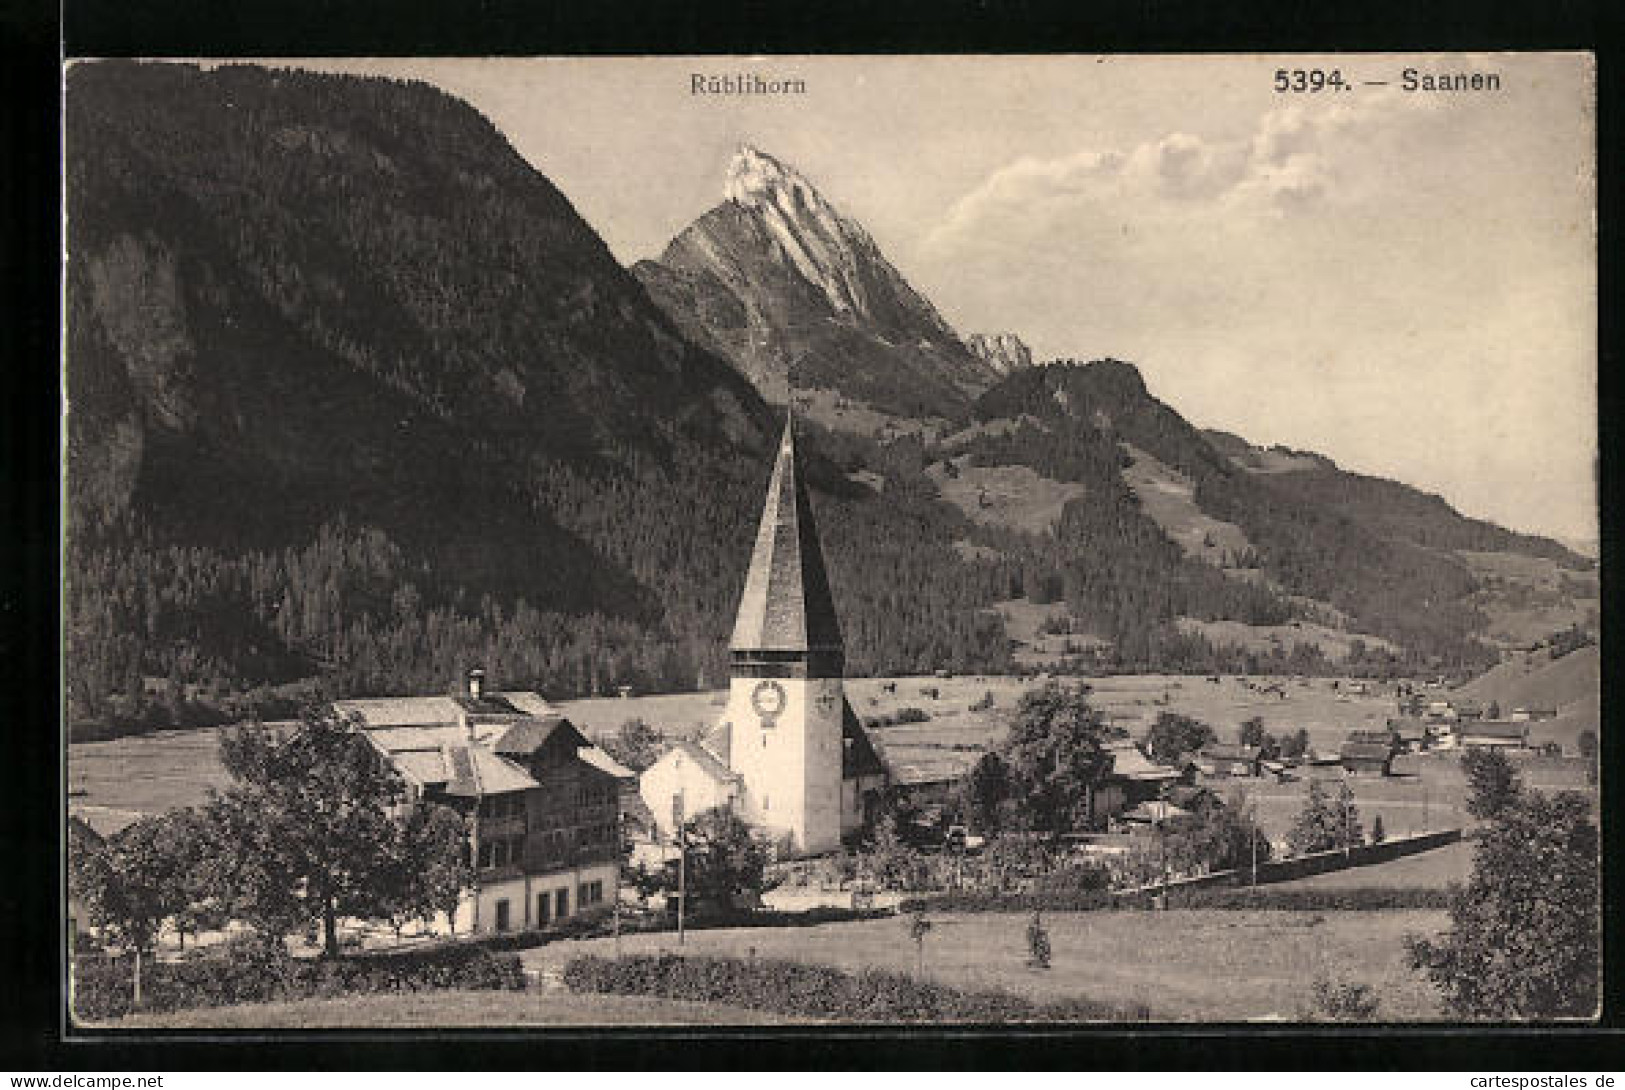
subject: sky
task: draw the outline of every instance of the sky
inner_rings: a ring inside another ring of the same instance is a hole
[[[1195,424],[1327,454],[1347,469],[1398,479],[1442,495],[1462,512],[1522,530],[1588,540],[1597,537],[1594,67],[1579,54],[1461,55],[500,59],[333,61],[308,66],[425,79],[470,102],[500,127],[519,153],[560,188],[624,264],[658,255],[673,236],[720,200],[726,164],[743,142],[797,167],[838,210],[863,224],[894,264],[961,334],[1015,331],[1041,359],[1114,357],[1137,364],[1150,390]],[[692,94],[692,76],[742,73],[806,81],[806,94],[774,97]],[[1498,74],[1497,92],[1405,93],[1404,69]],[[1349,90],[1293,94],[1272,89],[1277,68],[1339,70]]]

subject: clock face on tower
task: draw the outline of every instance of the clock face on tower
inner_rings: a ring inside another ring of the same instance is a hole
[[[784,709],[786,702],[785,690],[777,681],[765,680],[756,685],[751,695],[752,706],[762,718],[764,726],[772,726],[776,718]]]

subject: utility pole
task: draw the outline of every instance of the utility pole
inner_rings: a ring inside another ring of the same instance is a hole
[[[685,931],[686,890],[686,833],[684,825],[684,809],[682,793],[672,795],[672,816],[674,839],[679,850],[679,881],[677,922],[678,944],[683,946]]]
[[[1257,882],[1257,869],[1258,865],[1257,854],[1258,827],[1255,820],[1249,822],[1249,834],[1251,853],[1251,885],[1256,888]]]
[[[621,872],[623,864],[623,854],[626,841],[625,836],[624,815],[619,810],[619,803],[617,803],[617,816],[615,826],[616,836],[614,848],[615,852],[615,871],[613,905],[613,920],[614,954],[618,960],[621,956]]]

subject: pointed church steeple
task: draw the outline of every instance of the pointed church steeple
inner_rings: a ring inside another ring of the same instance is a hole
[[[842,639],[808,495],[799,471],[792,416],[787,419],[767,495],[730,645],[736,664],[806,665],[807,676],[840,677],[843,664]]]

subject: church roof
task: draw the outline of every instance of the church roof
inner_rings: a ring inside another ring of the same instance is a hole
[[[787,421],[768,491],[730,645],[732,650],[794,652],[841,646],[841,635],[808,495],[800,475],[791,420]]]

